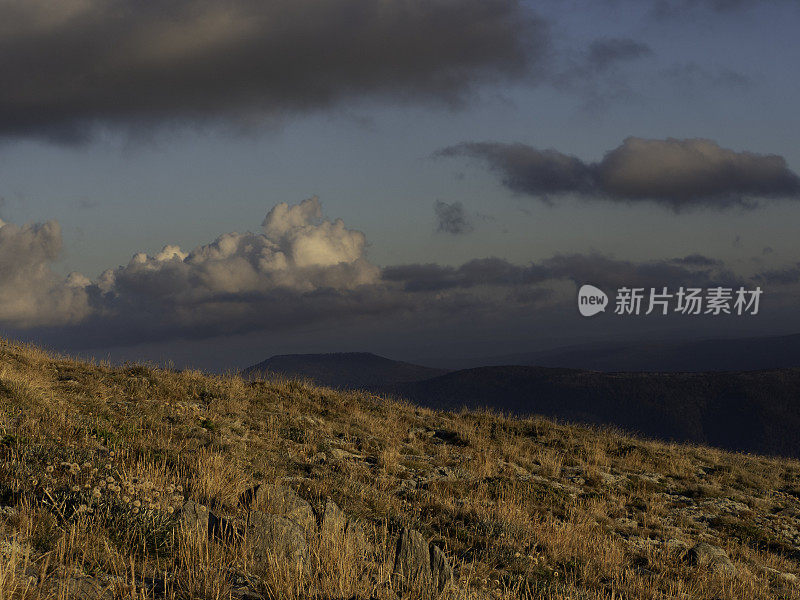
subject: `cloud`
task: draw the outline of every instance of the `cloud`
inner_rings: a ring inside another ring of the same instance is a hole
[[[473,231],[474,227],[468,214],[460,200],[449,204],[438,199],[434,207],[437,220],[437,231],[441,233],[447,233],[455,235],[463,234]]]
[[[691,254],[684,257],[675,258],[670,261],[673,264],[697,267],[707,267],[722,266],[722,261],[696,253],[695,254]]]
[[[708,86],[741,92],[751,89],[754,85],[753,79],[744,73],[726,68],[720,68],[710,69],[693,62],[674,65],[660,71],[663,79],[668,80],[673,87],[678,86],[690,90],[701,89]]]
[[[754,279],[759,282],[766,284],[777,285],[791,285],[800,283],[800,262],[788,267],[777,269],[769,269],[755,275]]]
[[[501,175],[503,185],[514,192],[534,196],[549,202],[552,196],[574,194],[589,199],[599,199],[626,203],[653,202],[677,211],[697,207],[723,209],[735,206],[752,208],[762,199],[800,198],[800,177],[789,169],[783,156],[734,151],[723,148],[711,140],[670,138],[662,140],[629,137],[618,147],[606,153],[600,162],[590,163],[552,149],[540,150],[523,144],[483,143],[468,142],[439,150],[435,156],[469,156],[485,161],[491,169]]]
[[[562,51],[556,59],[547,72],[547,81],[558,90],[576,94],[583,99],[582,108],[593,112],[605,107],[610,100],[631,100],[638,96],[629,84],[624,69],[626,65],[652,55],[653,51],[650,46],[640,41],[629,38],[606,37],[594,40],[583,50],[579,52]]]
[[[267,335],[366,325],[450,323],[454,327],[467,321],[555,305],[561,301],[557,291],[589,282],[602,288],[737,285],[743,281],[727,270],[722,262],[697,254],[672,259],[636,262],[595,254],[558,255],[521,265],[496,257],[473,259],[457,267],[437,264],[407,264],[381,268],[367,260],[365,235],[337,219],[325,218],[319,198],[313,197],[294,205],[280,203],[269,211],[259,232],[230,232],[190,251],[168,244],[155,254],[135,253],[127,264],[107,270],[93,280],[74,272],[64,280],[50,269],[61,251],[61,233],[57,222],[21,226],[0,225],[0,323],[5,330],[73,349],[120,347],[151,342],[206,339],[259,332]]]
[[[634,60],[653,54],[652,49],[645,43],[629,38],[604,38],[593,41],[590,45],[586,58],[586,65],[596,72],[606,70],[616,64],[627,61]]]
[[[347,228],[342,221],[322,219],[320,199],[313,197],[294,206],[279,203],[267,215],[262,225],[264,233],[230,233],[220,236],[211,243],[185,253],[178,246],[167,246],[153,257],[139,252],[124,266],[105,271],[93,285],[94,318],[115,323],[121,335],[136,335],[129,324],[142,320],[136,327],[143,335],[154,336],[179,334],[199,337],[264,328],[277,328],[307,324],[353,312],[370,312],[382,309],[383,303],[393,301],[370,287],[379,281],[380,270],[364,258],[365,237],[361,232]]]
[[[51,264],[57,259],[62,247],[61,228],[55,220],[39,224],[31,224],[20,227],[0,221],[0,323],[26,327],[61,325],[78,322],[89,314],[88,296],[84,287],[90,282],[84,277],[74,272],[64,281],[51,270]]]
[[[530,76],[545,58],[549,47],[547,25],[516,0],[326,0],[276,0],[265,2],[254,0],[179,0],[167,3],[126,0],[10,0],[0,3],[0,81],[0,135],[39,135],[71,143],[90,138],[94,126],[199,122],[218,118],[237,125],[279,118],[284,114],[330,107],[346,99],[362,97],[458,103],[481,81]]]
[[[388,281],[402,284],[404,290],[410,292],[428,292],[460,288],[469,289],[481,286],[523,289],[527,286],[538,285],[557,280],[570,281],[577,285],[591,283],[611,289],[624,286],[649,288],[676,287],[706,287],[723,284],[729,285],[740,284],[742,280],[723,268],[722,263],[709,259],[699,260],[695,254],[677,265],[674,260],[636,262],[616,259],[598,254],[571,254],[555,256],[525,265],[516,265],[500,258],[475,259],[457,267],[443,266],[435,264],[413,264],[388,267],[383,270],[383,278]]]
[[[653,5],[653,10],[654,14],[657,18],[681,16],[686,16],[696,9],[703,9],[712,11],[716,13],[728,13],[744,9],[750,8],[763,2],[751,0],[656,0]],[[774,4],[787,3],[793,0],[773,0]]]
[[[523,144],[505,144],[490,142],[471,142],[449,147],[439,150],[434,156],[447,157],[467,156],[485,160],[491,169],[501,174],[503,185],[516,192],[543,196],[571,192],[590,193],[595,186],[594,175],[590,166],[574,156],[569,156],[554,150],[539,150]]]

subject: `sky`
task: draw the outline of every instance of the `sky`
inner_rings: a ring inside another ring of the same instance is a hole
[[[511,0],[247,0],[144,3],[127,0],[0,0],[0,316],[1,334],[69,353],[113,360],[150,360],[215,370],[238,369],[278,353],[370,351],[405,360],[491,356],[608,339],[681,339],[799,333],[800,263],[796,231],[800,216],[800,120],[797,116],[800,6],[792,0],[620,0],[519,2]],[[613,308],[587,319],[576,310],[577,289],[588,282],[613,295],[619,287],[763,289],[757,315],[614,315]]]

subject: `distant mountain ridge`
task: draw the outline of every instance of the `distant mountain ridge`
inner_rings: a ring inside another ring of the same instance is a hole
[[[650,372],[645,371],[611,372],[560,367],[515,365],[488,366],[451,371],[392,360],[369,353],[279,355],[245,369],[241,375],[253,379],[274,374],[307,379],[335,389],[361,389],[406,399],[420,405],[437,409],[486,408],[517,416],[541,415],[573,422],[616,426],[627,431],[659,439],[707,444],[731,450],[800,457],[800,368],[695,372],[691,370]],[[800,335],[777,338],[728,341],[731,358],[750,348],[754,365],[779,359],[780,348],[789,348],[786,363],[791,363],[792,344],[800,342]],[[590,346],[562,349],[561,357],[553,354],[552,361],[592,360],[595,367],[609,366],[602,361],[614,358],[598,345],[593,358]],[[681,358],[682,345],[651,345],[651,352],[657,354],[664,347],[661,365],[683,366],[701,351],[705,343],[688,343],[695,349]],[[633,345],[619,345],[617,356],[625,356],[631,366],[653,358]],[[716,359],[724,358],[719,340],[711,340],[707,347],[717,349]]]
[[[311,379],[317,384],[338,389],[357,389],[396,384],[433,378],[445,374],[448,370],[434,368],[393,360],[370,353],[360,352],[345,353],[277,355],[243,370],[241,376],[250,379],[272,374]]]
[[[710,339],[691,341],[600,342],[574,345],[534,352],[504,355],[461,361],[459,368],[512,365],[572,368],[610,372],[693,372],[761,370],[800,367],[800,334],[778,336],[726,339]],[[457,366],[455,360],[448,366]]]

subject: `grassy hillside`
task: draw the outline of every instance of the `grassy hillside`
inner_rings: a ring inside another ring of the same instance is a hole
[[[717,372],[693,373],[603,373],[570,369],[515,366],[503,366],[461,370],[428,380],[384,386],[382,390],[435,409],[477,409],[487,407],[517,415],[535,414],[597,425],[610,425],[663,440],[707,444],[731,450],[762,453],[798,458],[800,452],[800,368],[729,373]]]
[[[246,382],[236,376],[216,377],[135,366],[116,368],[51,356],[34,348],[0,343],[0,598],[362,598],[431,597],[431,589],[396,573],[398,562],[417,552],[402,544],[418,532],[425,552],[440,549],[455,571],[455,581],[441,596],[454,598],[635,599],[800,599],[795,573],[800,572],[800,463],[634,439],[611,431],[559,424],[540,418],[513,419],[484,413],[435,412],[363,393],[340,393],[294,381]],[[269,537],[263,523],[280,524],[287,535]],[[287,555],[285,545],[308,550]]]

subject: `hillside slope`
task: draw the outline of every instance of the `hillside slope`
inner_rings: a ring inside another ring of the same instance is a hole
[[[731,450],[800,457],[800,369],[727,373],[603,373],[566,369],[508,366],[462,370],[424,381],[384,386],[383,390],[435,409],[489,408],[507,413],[524,416],[534,414],[592,424],[617,426],[629,431],[660,439],[707,444]]]
[[[469,598],[685,600],[800,599],[800,463],[637,439],[613,431],[559,424],[540,418],[504,418],[485,413],[436,412],[357,391],[344,393],[285,380],[254,382],[137,366],[120,368],[81,362],[2,342],[0,354],[0,599],[77,598],[386,598]]]
[[[251,379],[272,375],[279,375],[309,379],[318,384],[338,389],[360,389],[380,385],[394,384],[431,378],[446,373],[445,369],[437,369],[389,359],[370,353],[332,353],[328,354],[302,354],[278,355],[242,370],[242,376]]]

